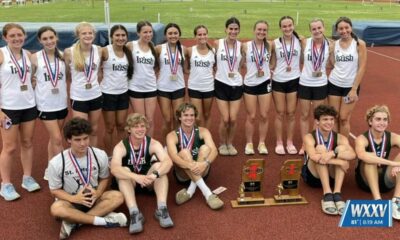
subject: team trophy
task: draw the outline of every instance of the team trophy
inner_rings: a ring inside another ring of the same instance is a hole
[[[286,160],[281,168],[280,172],[280,176],[281,182],[277,186],[277,190],[278,194],[271,198],[266,199],[266,203],[268,206],[283,205],[308,204],[307,200],[299,194],[299,182],[301,170],[303,163],[301,159],[294,159],[292,160]]]
[[[264,175],[264,159],[251,159],[246,161],[245,165],[243,166],[242,177],[242,181],[239,187],[238,193],[239,197],[236,199],[231,201],[232,208],[253,207],[262,206],[266,206],[265,199],[262,194],[263,187],[262,187]]]

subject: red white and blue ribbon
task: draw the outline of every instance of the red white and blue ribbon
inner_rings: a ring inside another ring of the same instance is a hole
[[[140,145],[139,150],[137,153],[135,150],[132,143],[131,138],[130,136],[129,138],[130,150],[130,158],[128,164],[133,165],[134,169],[136,169],[137,172],[140,172],[142,166],[141,161],[141,160],[144,156],[147,146],[147,144],[146,137],[144,137],[141,144]]]
[[[45,64],[47,71],[48,74],[50,78],[50,80],[54,88],[56,88],[58,81],[60,71],[59,70],[59,60],[56,56],[54,59],[54,63],[55,67],[53,72],[53,70],[51,67],[51,65],[45,50],[42,50],[42,53]]]
[[[318,49],[314,43],[315,42],[311,40],[312,52],[311,61],[312,59],[313,70],[315,71],[319,71],[321,68],[322,63],[324,60],[325,51],[326,45],[326,41],[324,40],[319,49]]]
[[[179,64],[179,53],[178,48],[176,45],[175,52],[174,54],[173,54],[169,45],[167,43],[167,50],[169,62],[171,73],[176,76]]]
[[[316,128],[316,135],[317,145],[324,145],[328,151],[333,150],[333,144],[334,140],[333,133],[334,132],[330,131],[328,137],[327,142],[324,141],[324,138],[322,134],[319,130],[319,128]]]
[[[262,42],[261,47],[259,52],[258,50],[255,41],[252,41],[252,48],[253,54],[255,58],[255,62],[258,70],[261,71],[263,70],[263,65],[265,52],[266,50],[264,44],[264,42]]]
[[[79,177],[84,185],[85,186],[87,186],[90,182],[91,177],[92,173],[92,158],[88,150],[87,153],[87,170],[86,179],[83,173],[82,169],[79,164],[74,155],[73,155],[71,150],[69,150],[69,156],[72,162]]]
[[[288,66],[290,66],[293,58],[294,46],[294,41],[295,37],[293,35],[291,38],[291,42],[290,47],[288,52],[288,50],[285,42],[283,37],[281,38],[280,39],[282,45],[284,58],[287,65]]]
[[[24,50],[21,50],[22,66],[20,66],[12,51],[7,47],[8,52],[9,50],[10,56],[10,57],[14,65],[16,66],[18,75],[23,86],[25,84],[27,77],[28,71],[27,67],[27,63],[25,55],[23,51]]]
[[[380,145],[381,146],[381,150],[379,154],[378,153],[375,147],[374,141],[373,138],[371,131],[370,129],[368,133],[369,143],[373,151],[378,157],[382,158],[386,157],[384,155],[387,142],[386,141],[386,132],[384,132],[382,139],[382,141]]]
[[[195,133],[194,128],[193,128],[191,133],[189,137],[187,136],[186,135],[181,127],[180,126],[179,131],[180,141],[181,149],[185,149],[185,148],[190,150],[190,152],[192,148],[194,143],[194,139]]]
[[[85,62],[84,72],[87,80],[87,83],[90,83],[91,79],[94,69],[94,52],[93,47],[92,45],[90,52],[89,64],[88,66]]]
[[[227,58],[228,65],[230,72],[234,72],[234,68],[236,63],[237,57],[236,58],[237,48],[237,41],[235,40],[233,48],[233,53],[231,58],[231,56],[228,45],[226,39],[224,42],[224,46],[226,54],[226,58]]]

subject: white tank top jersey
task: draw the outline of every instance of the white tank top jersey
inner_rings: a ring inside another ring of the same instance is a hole
[[[347,88],[352,88],[358,69],[358,61],[359,59],[358,54],[357,43],[353,38],[350,46],[346,49],[341,48],[338,39],[335,43],[335,48],[334,53],[335,63],[334,67],[329,76],[329,81],[333,84],[340,87]]]
[[[128,82],[129,89],[136,92],[153,92],[157,90],[157,81],[154,69],[155,63],[155,58],[152,53],[150,49],[146,52],[140,49],[138,41],[132,41],[133,51],[132,51],[134,63],[134,74],[132,80]]]
[[[287,72],[287,64],[285,58],[283,46],[280,37],[274,40],[275,47],[276,65],[272,79],[277,82],[287,82],[291,80],[299,78],[301,73],[300,70],[300,66],[301,48],[300,41],[293,35],[294,41],[293,52],[293,56],[290,64],[291,70]],[[286,48],[289,53],[291,45],[290,43],[286,44]]]
[[[228,61],[227,62],[228,57],[226,52],[225,49],[225,45],[224,43],[225,39],[219,39],[218,46],[217,55],[216,60],[217,58],[217,69],[215,78],[219,81],[228,85],[233,86],[242,86],[243,82],[242,77],[239,71],[239,65],[242,57],[241,54],[241,43],[240,41],[236,41],[237,43],[236,56],[236,62],[235,62],[233,67],[234,77],[229,78],[229,73],[231,72],[229,68]],[[231,54],[230,58],[234,57],[233,56],[233,49],[229,49],[230,54]]]
[[[188,88],[194,90],[202,92],[208,92],[214,90],[214,84],[213,67],[215,63],[215,49],[209,50],[207,54],[203,55],[199,53],[196,46],[193,46],[190,61],[190,72],[188,82]]]
[[[70,97],[72,100],[85,101],[92,100],[101,96],[102,95],[100,87],[98,80],[98,71],[100,67],[99,47],[95,45],[91,45],[94,53],[94,60],[93,71],[90,80],[91,88],[87,89],[85,85],[89,82],[88,81],[84,71],[77,71],[74,66],[73,57],[73,47],[70,48],[71,52],[71,64],[70,62],[71,76]],[[88,55],[85,59],[85,65],[88,66],[90,60]]]
[[[109,94],[113,94],[115,95],[124,93],[128,91],[128,79],[127,74],[128,66],[128,62],[127,58],[125,54],[122,58],[117,56],[114,52],[112,45],[107,46],[108,55],[108,59],[103,62],[103,79],[101,83],[101,88],[102,92]]]
[[[253,41],[246,42],[247,46],[246,59],[247,72],[244,78],[244,84],[247,86],[256,86],[264,82],[269,79],[271,77],[269,65],[270,59],[270,55],[268,51],[267,46],[264,46],[265,51],[263,53],[262,58],[263,56],[263,61],[262,70],[264,74],[264,76],[259,77],[257,76],[258,70],[256,62],[256,56],[258,53],[253,52]],[[260,54],[260,50],[255,50],[258,51]]]
[[[322,74],[322,76],[318,77],[314,77],[313,74],[312,54],[311,38],[308,38],[306,44],[306,48],[305,46],[303,57],[304,55],[304,63],[301,75],[299,84],[303,86],[314,87],[319,87],[327,85],[326,64],[328,60],[329,56],[329,44],[327,40],[323,40],[325,41],[325,49],[323,59],[320,70]]]
[[[51,76],[50,77],[51,71],[56,71],[55,62],[50,62],[50,68],[47,67],[44,57],[44,50],[35,53],[37,60],[37,68],[35,74],[37,81],[35,89],[35,94],[37,107],[38,111],[51,112],[62,110],[68,107],[67,86],[66,81],[65,62],[59,59],[58,62],[58,75],[57,74],[54,76],[58,76],[56,83],[52,83]],[[59,89],[57,90],[54,93],[54,89]],[[57,84],[54,87],[53,84]]]
[[[182,65],[181,63],[184,58],[183,54],[184,50],[183,45],[182,48],[182,54],[179,53],[178,66],[177,73],[177,77],[178,78],[174,79],[171,78],[172,74],[170,66],[170,61],[168,56],[167,47],[167,43],[161,45],[162,47],[161,53],[159,58],[160,64],[160,71],[159,78],[157,84],[157,89],[163,91],[168,92],[172,92],[180,89],[185,88],[185,84],[184,79]]]
[[[1,48],[2,53],[3,57],[3,62],[0,67],[0,75],[1,95],[0,93],[1,101],[0,99],[2,109],[13,110],[21,110],[30,108],[35,107],[35,96],[34,91],[32,87],[31,80],[31,63],[26,50],[22,50],[24,58],[26,62],[26,67],[25,72],[27,70],[25,84],[27,89],[22,91],[21,90],[22,83],[18,73],[17,66],[13,62],[9,51],[6,46]],[[19,66],[23,67],[23,62],[22,57],[18,62]]]

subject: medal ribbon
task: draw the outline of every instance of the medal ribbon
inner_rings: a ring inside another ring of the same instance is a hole
[[[7,45],[7,50],[9,51],[10,55],[10,57],[14,65],[16,66],[18,75],[23,86],[25,84],[27,77],[27,72],[28,74],[27,67],[27,62],[23,50],[21,50],[22,63],[22,67],[20,66],[13,53],[9,48]]]
[[[226,39],[224,42],[224,47],[226,52],[228,65],[230,72],[234,72],[234,67],[236,63],[237,57],[236,59],[237,47],[237,43],[236,39],[235,41],[233,49],[233,54],[232,59],[228,46]]]
[[[253,55],[254,55],[257,68],[260,71],[262,71],[263,63],[264,59],[265,49],[264,43],[263,41],[261,46],[260,53],[258,50],[255,41],[252,41],[252,45]]]
[[[185,148],[190,150],[191,152],[194,142],[194,138],[195,134],[194,132],[194,128],[193,128],[191,133],[189,137],[189,139],[186,135],[181,127],[180,126],[179,131],[180,139],[181,149],[185,149]]]
[[[333,150],[333,144],[334,140],[333,133],[332,131],[329,132],[328,139],[327,143],[325,143],[322,133],[319,130],[319,128],[316,128],[316,134],[317,144],[320,145],[325,145],[325,146],[328,151]]]
[[[287,66],[290,66],[293,58],[294,48],[294,36],[291,37],[291,42],[290,47],[288,52],[286,45],[286,44],[283,37],[281,38],[280,39],[282,45],[284,58],[285,58],[285,62],[287,63]]]
[[[372,134],[370,129],[368,133],[368,137],[369,139],[370,145],[374,153],[379,157],[384,158],[384,154],[386,146],[386,132],[384,132],[381,144],[380,143],[381,149],[381,151],[379,155],[378,154],[376,150]]]
[[[175,49],[175,54],[172,54],[171,50],[169,45],[167,43],[167,50],[169,62],[171,72],[173,75],[177,74],[179,58],[179,53],[177,45]]]
[[[59,72],[60,74],[59,67],[59,60],[56,56],[54,61],[55,67],[54,72],[53,69],[52,70],[51,65],[47,55],[45,51],[46,50],[42,50],[42,53],[45,64],[47,71],[47,72],[50,77],[51,82],[54,88],[56,88],[58,82]]]
[[[87,83],[90,83],[91,78],[93,73],[94,63],[94,54],[93,47],[92,45],[90,52],[89,64],[88,66],[85,62],[84,72],[87,80]]]
[[[74,155],[73,155],[71,150],[69,150],[69,156],[75,168],[75,169],[81,180],[84,184],[85,186],[89,184],[90,182],[91,177],[92,173],[92,159],[88,149],[87,154],[87,174],[85,179],[85,176],[83,174],[82,169],[79,164]]]
[[[131,137],[129,137],[130,151],[131,149],[130,156],[131,154],[128,164],[129,164],[133,165],[134,169],[136,169],[137,172],[140,172],[142,166],[141,165],[141,158],[144,157],[145,151],[147,147],[147,144],[146,137],[144,137],[141,144],[140,145],[138,155],[136,158],[136,153],[133,146],[132,142]]]
[[[322,62],[324,61],[325,43],[325,39],[323,42],[319,50],[321,51],[319,51],[314,43],[315,42],[311,40],[312,50],[312,58],[311,58],[313,66],[313,70],[316,71],[321,69]]]

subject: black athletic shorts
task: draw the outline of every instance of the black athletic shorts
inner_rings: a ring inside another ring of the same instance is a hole
[[[131,98],[147,98],[156,97],[157,95],[157,91],[147,92],[140,92],[129,90],[128,89],[128,93]]]
[[[327,99],[328,91],[328,85],[318,87],[314,87],[302,86],[300,83],[298,90],[298,97],[299,99],[310,100],[324,100],[326,97]]]
[[[297,92],[299,87],[299,78],[285,82],[280,82],[272,81],[272,90],[277,92],[288,93]]]
[[[392,185],[385,180],[386,170],[387,172],[387,165],[381,165],[381,167],[378,167],[378,178],[379,190],[381,193],[385,193],[391,191],[395,186],[396,185],[392,183]],[[364,180],[361,174],[361,164],[365,164],[361,160],[357,160],[357,166],[355,169],[355,179],[358,186],[363,190],[367,192],[371,192],[371,191],[368,185]]]
[[[301,175],[303,179],[304,182],[310,186],[316,188],[321,188],[322,186],[321,180],[320,179],[315,177],[310,171],[307,165],[303,165]],[[333,178],[329,176],[330,187],[334,185],[334,178]]]
[[[215,80],[214,83],[214,87],[215,97],[218,99],[226,101],[233,101],[238,100],[242,97],[243,93],[243,86],[231,86],[221,82],[217,80]]]
[[[61,120],[66,118],[68,114],[68,108],[66,108],[58,111],[50,112],[38,111],[38,116],[41,120],[45,121],[56,120]]]
[[[184,98],[185,96],[185,88],[183,88],[172,92],[168,92],[159,90],[157,90],[157,94],[160,98],[161,97],[167,98],[171,100],[175,100],[180,98]]]
[[[103,93],[103,105],[102,107],[103,111],[114,111],[125,110],[129,108],[129,97],[128,92],[124,92],[126,93],[118,94],[111,94]]]
[[[14,110],[2,109],[3,112],[8,116],[12,123],[12,125],[16,125],[24,122],[28,122],[37,118],[38,111],[37,110],[36,106],[31,108],[19,110]]]
[[[203,99],[211,98],[215,96],[214,91],[203,92],[196,90],[188,89],[188,93],[190,98]]]
[[[251,95],[262,95],[266,94],[271,93],[272,90],[271,85],[271,80],[269,79],[260,84],[255,86],[250,86],[244,85],[244,93]]]
[[[353,88],[345,88],[337,86],[329,82],[328,83],[328,95],[337,96],[343,96],[341,97],[347,96],[350,91]],[[357,90],[357,96],[359,96],[360,90],[360,85]]]
[[[92,111],[98,110],[102,108],[103,104],[103,96],[101,96],[99,97],[91,100],[85,101],[71,100],[71,105],[72,109],[79,112],[88,113]]]

